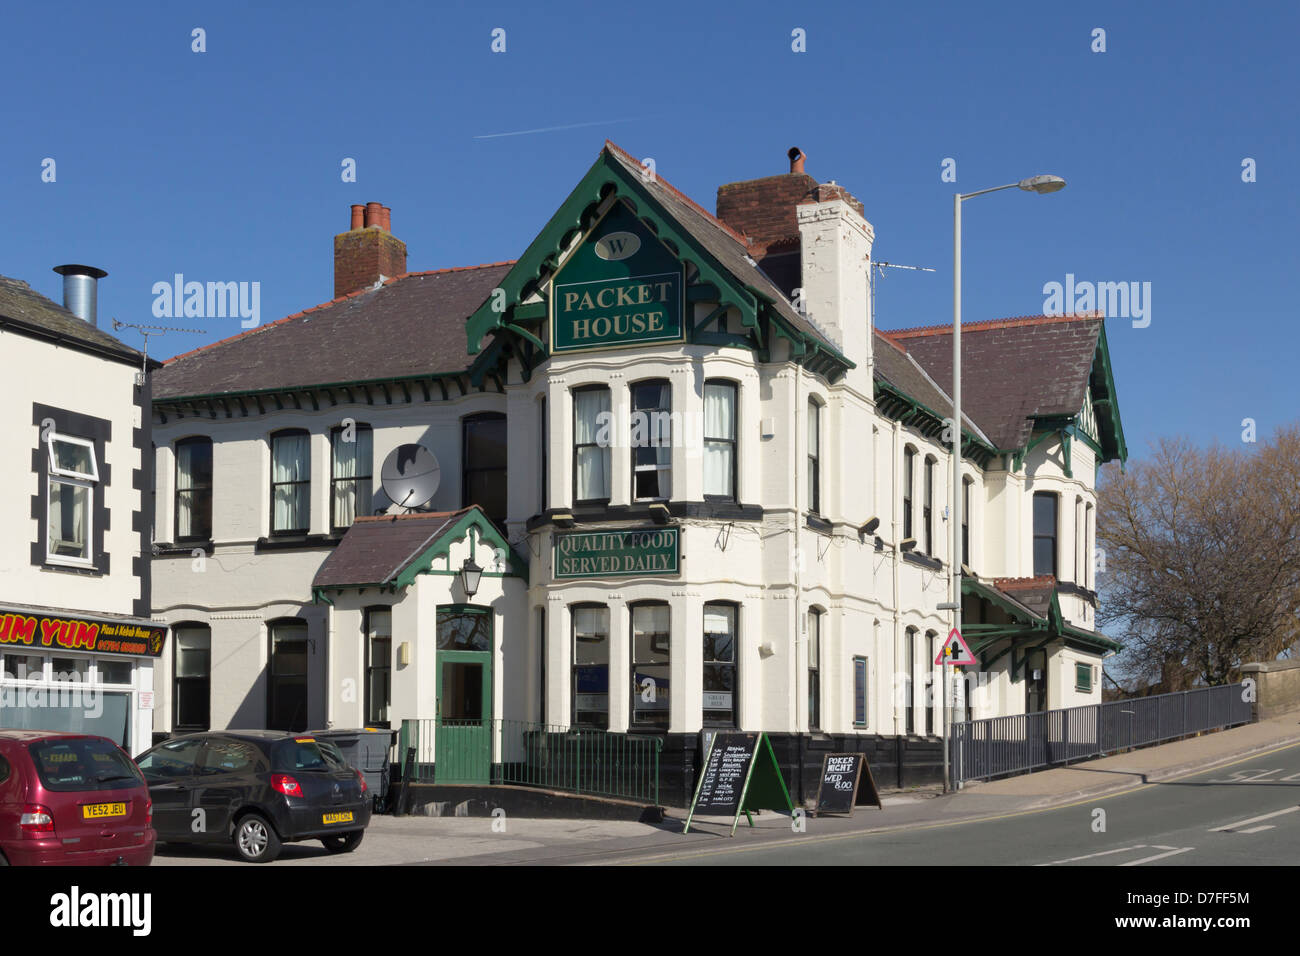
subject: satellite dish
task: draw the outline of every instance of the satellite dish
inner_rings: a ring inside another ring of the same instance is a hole
[[[438,489],[440,482],[440,465],[431,451],[419,444],[402,444],[388,454],[381,467],[381,485],[388,498],[397,505],[409,508],[419,507],[429,501]]]

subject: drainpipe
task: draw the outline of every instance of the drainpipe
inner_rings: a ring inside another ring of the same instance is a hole
[[[794,711],[794,727],[796,735],[801,734],[802,717],[798,703],[799,675],[799,646],[807,642],[804,627],[805,621],[800,609],[802,595],[801,570],[803,559],[801,548],[801,529],[799,499],[801,454],[800,429],[801,388],[802,370],[795,362],[794,379],[794,462],[793,493],[794,515],[794,592],[795,641],[792,648],[791,679],[792,703]],[[802,781],[802,737],[800,736],[800,760],[798,780]]]
[[[893,544],[891,551],[893,567],[894,637],[894,671],[891,690],[894,704],[894,736],[902,735],[902,712],[898,703],[898,675],[903,673],[899,666],[902,659],[902,614],[898,605],[898,576],[901,570],[901,554],[898,550],[898,509],[894,504],[898,499],[898,481],[900,474],[898,462],[898,424],[895,420],[893,426],[893,443],[889,449],[889,469],[893,474],[893,480],[889,485],[889,526]]]

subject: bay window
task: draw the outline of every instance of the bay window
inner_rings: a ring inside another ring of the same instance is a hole
[[[465,417],[462,423],[462,508],[477,504],[489,518],[500,527],[504,527],[507,516],[507,426],[506,415],[499,413],[481,413]]]
[[[610,497],[610,454],[608,426],[611,405],[609,387],[594,386],[577,389],[573,392],[574,414],[574,503],[608,501]]]
[[[672,440],[671,413],[672,400],[670,383],[665,380],[653,380],[632,385],[631,441],[633,481],[632,500],[663,500],[671,497]]]
[[[671,628],[670,623],[670,607],[665,604],[639,604],[631,607],[632,639],[632,693],[631,722],[635,725],[653,725],[663,729],[668,728],[670,716],[669,693]]]
[[[609,610],[604,605],[578,605],[571,609],[572,631],[572,725],[577,727],[609,729]]]
[[[1045,492],[1035,492],[1033,498],[1033,576],[1048,575],[1057,576],[1057,553],[1058,497],[1055,493]]]

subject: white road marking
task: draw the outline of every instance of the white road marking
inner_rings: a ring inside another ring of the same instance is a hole
[[[1171,849],[1166,852],[1141,859],[1121,864],[1119,866],[1135,866],[1140,865],[1183,853],[1188,852],[1194,849],[1192,846],[1187,848]]]
[[[1300,809],[1300,804],[1277,811],[1240,821],[1234,823],[1211,829],[1209,832],[1233,831],[1246,826],[1283,815],[1295,812]]]
[[[1275,825],[1263,825],[1239,831],[1235,831],[1245,834],[1251,834],[1267,830],[1274,829]]]
[[[1119,853],[1127,852],[1134,850],[1147,848],[1147,845],[1137,845],[1128,847],[1084,855],[1046,863],[1036,864],[1038,866],[1048,866],[1061,864]]]

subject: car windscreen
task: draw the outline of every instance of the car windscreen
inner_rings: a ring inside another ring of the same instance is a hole
[[[33,742],[28,748],[42,785],[51,792],[77,792],[128,789],[143,785],[145,781],[132,761],[112,741],[92,738],[62,738]]]
[[[279,772],[306,771],[331,772],[346,769],[347,765],[337,747],[328,741],[321,741],[311,737],[301,737],[279,742],[272,748],[272,769]]]

